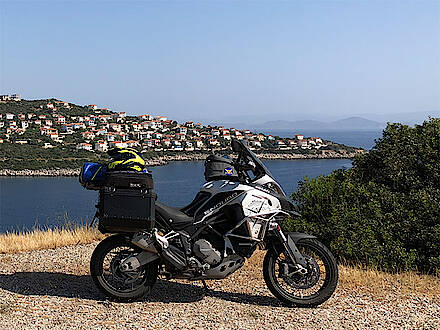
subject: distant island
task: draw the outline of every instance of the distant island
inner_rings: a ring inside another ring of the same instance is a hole
[[[330,122],[326,122],[315,120],[287,121],[278,120],[276,121],[269,121],[259,125],[253,125],[253,128],[258,129],[262,129],[270,127],[276,127],[281,130],[284,129],[300,129],[327,130],[381,130],[386,127],[386,124],[370,120],[360,117],[351,117],[347,118]]]
[[[264,159],[352,158],[365,150],[339,144],[316,137],[307,137],[297,132],[292,132],[292,137],[286,138],[264,134],[245,129],[227,128],[223,126],[214,126],[191,122],[179,123],[164,116],[155,116],[148,114],[132,116],[122,112],[117,112],[92,104],[83,106],[55,99],[25,100],[16,95],[0,95],[0,175],[76,175],[83,161],[103,161],[107,160],[106,151],[113,147],[131,147],[141,150],[149,166],[165,164],[169,161],[180,160],[202,160],[210,153],[231,154],[230,143],[231,138],[245,139],[252,150]]]

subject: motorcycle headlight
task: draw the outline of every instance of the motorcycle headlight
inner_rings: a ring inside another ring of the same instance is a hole
[[[283,195],[283,196],[285,195],[283,191],[280,186],[272,182],[269,182],[265,184],[262,186],[269,190],[277,194]]]

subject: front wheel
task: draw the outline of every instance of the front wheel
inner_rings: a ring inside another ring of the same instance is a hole
[[[291,306],[304,307],[314,307],[323,303],[329,298],[335,290],[338,282],[338,269],[336,261],[331,252],[321,243],[315,239],[302,239],[296,243],[297,248],[307,261],[307,271],[304,275],[279,248],[280,252],[275,252],[275,249],[270,249],[266,254],[263,265],[263,273],[265,281],[270,291],[279,299],[284,303]]]
[[[146,265],[134,270],[124,272],[120,270],[119,266],[124,259],[143,251],[139,248],[131,243],[129,239],[122,235],[113,235],[100,242],[95,249],[92,255],[90,263],[90,269],[92,278],[97,287],[107,296],[122,301],[130,301],[138,299],[149,293],[157,278],[158,274],[158,262],[154,261]]]

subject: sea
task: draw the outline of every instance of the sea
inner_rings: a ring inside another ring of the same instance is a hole
[[[65,225],[67,223],[89,223],[95,214],[98,192],[84,189],[79,183],[77,177],[0,177],[0,232],[31,230],[36,227],[43,228]],[[192,162],[171,162],[167,165],[149,168],[152,172],[158,200],[170,206],[182,207],[190,203],[204,182],[203,172],[204,172],[203,162],[199,161]],[[298,183],[306,177],[312,178],[321,175],[326,175],[337,169],[352,167],[351,159],[311,159],[309,160],[268,160],[264,162],[275,178],[282,186],[288,196],[297,189]],[[297,134],[320,137],[347,145],[371,149],[374,144],[374,139],[380,137],[380,132],[320,132],[305,132],[269,131],[265,133],[285,137]]]

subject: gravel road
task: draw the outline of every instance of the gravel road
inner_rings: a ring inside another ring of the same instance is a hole
[[[122,303],[108,302],[98,293],[88,273],[88,262],[95,244],[67,247],[52,250],[36,251],[12,255],[0,255],[0,329],[71,328],[83,329],[124,328],[132,329],[150,328],[186,329],[190,328],[217,329],[233,328],[237,329],[356,328],[411,328],[440,329],[440,299],[415,295],[400,299],[391,292],[385,292],[380,296],[363,293],[361,289],[338,288],[333,297],[320,307],[312,309],[287,308],[281,305],[269,292],[262,277],[261,265],[264,251],[259,251],[236,273],[223,281],[208,281],[208,285],[213,291],[212,295],[206,296],[200,282],[172,281],[158,281],[151,295],[143,301],[134,303]]]

